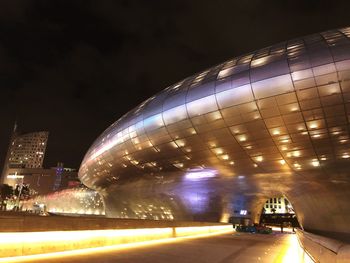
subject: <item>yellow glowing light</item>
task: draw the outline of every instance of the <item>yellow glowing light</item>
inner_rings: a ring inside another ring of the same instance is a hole
[[[210,142],[209,145],[211,148],[215,148],[216,146],[216,144],[212,142]]]
[[[261,156],[257,156],[255,159],[256,161],[261,162],[263,161],[263,157]]]
[[[252,149],[252,147],[253,146],[249,145],[244,148],[248,149]]]
[[[218,155],[223,154],[223,150],[221,148],[217,148],[213,150],[215,151],[214,152]]]
[[[241,142],[246,141],[246,137],[244,136],[240,136],[239,138],[239,142],[240,140]]]
[[[182,140],[177,140],[176,143],[179,147],[184,147],[185,146],[185,142]]]
[[[348,153],[344,153],[342,156],[342,158],[344,158],[345,159],[350,158],[350,155]]]
[[[98,253],[105,253],[111,251],[122,249],[127,249],[179,241],[189,239],[212,236],[232,232],[232,225],[215,225],[213,226],[189,227],[161,228],[135,229],[107,230],[64,231],[30,232],[26,232],[0,233],[0,243],[3,252],[7,247],[12,254],[13,246],[31,245],[34,243],[40,247],[40,251],[30,252],[33,253],[46,253],[44,254],[29,255],[19,256],[13,256],[5,254],[1,254],[0,262],[35,262],[40,259],[44,260],[49,259],[77,256],[82,254],[86,255]],[[68,247],[75,247],[75,250],[67,251],[56,251],[60,246],[64,249]],[[87,244],[98,244],[99,247],[83,248]],[[67,246],[67,244],[74,244],[74,246]],[[103,242],[108,246],[103,246]]]
[[[295,157],[300,157],[301,154],[300,151],[295,151],[291,154]]]
[[[310,124],[309,128],[310,126],[310,129],[315,129],[319,126],[315,123],[311,123],[313,124]]]
[[[179,147],[176,143],[172,141],[172,142],[169,143],[175,148],[178,148]]]
[[[298,169],[302,168],[300,167],[302,166],[298,163],[294,163],[293,166]]]
[[[288,150],[288,147],[287,146],[283,146],[282,145],[281,150],[284,151]]]
[[[280,252],[275,259],[274,262],[282,263],[288,263],[303,262],[308,263],[315,262],[310,257],[303,249],[300,245],[298,241],[297,236],[291,234],[286,236],[287,241]]]
[[[285,165],[287,163],[285,162],[287,161],[283,160],[278,161],[281,163],[279,164]]]
[[[279,135],[280,133],[280,131],[278,130],[274,130],[273,133],[273,135]]]
[[[322,135],[318,134],[316,134],[311,137],[315,138],[318,138]]]
[[[227,155],[222,155],[222,159],[227,160],[229,159],[229,155],[225,154]]]
[[[254,163],[253,165],[254,167],[258,167],[258,165]]]
[[[321,160],[324,161],[328,159],[326,157],[322,157]]]
[[[313,159],[311,163],[312,165],[312,166],[316,167],[320,166],[320,165],[319,161],[314,159],[314,161]]]
[[[232,161],[229,162],[230,165],[234,165],[234,162]]]

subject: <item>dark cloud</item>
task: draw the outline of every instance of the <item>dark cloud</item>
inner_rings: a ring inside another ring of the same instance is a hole
[[[349,1],[325,1],[319,0],[297,1],[271,1],[267,0],[233,1],[224,0],[212,1],[197,0],[191,1],[143,1],[139,0],[117,1],[108,0],[94,1],[79,0],[41,1],[10,0],[0,2],[0,117],[2,121],[0,128],[0,161],[4,158],[11,128],[16,118],[22,131],[50,130],[46,166],[51,166],[60,160],[71,166],[78,167],[83,156],[93,141],[107,126],[148,97],[169,85],[187,76],[240,54],[288,39],[324,30],[350,25],[350,18],[348,12],[350,5]]]

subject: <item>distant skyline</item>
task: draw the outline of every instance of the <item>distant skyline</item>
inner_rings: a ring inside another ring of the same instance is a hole
[[[48,147],[44,163],[45,167],[55,166],[58,160],[64,162],[66,166],[78,168],[87,150],[102,131],[124,114],[149,97],[179,80],[233,57],[282,41],[335,28],[350,26],[349,1],[324,1],[320,0],[296,1],[195,1],[66,1],[23,1],[14,0],[0,3],[0,119],[0,161],[2,167],[13,127],[16,119],[20,132],[49,131]]]

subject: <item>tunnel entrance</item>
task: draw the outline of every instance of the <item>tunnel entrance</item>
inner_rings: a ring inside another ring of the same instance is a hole
[[[282,196],[277,196],[279,197],[274,197],[267,199],[263,206],[259,223],[262,224],[281,227],[292,227],[293,229],[296,227],[300,227],[295,211],[290,201],[286,197]]]

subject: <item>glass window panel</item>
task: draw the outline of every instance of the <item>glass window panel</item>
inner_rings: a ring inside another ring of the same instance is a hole
[[[144,119],[143,124],[144,122],[144,127],[146,131],[156,129],[161,127],[164,126],[163,120],[162,118],[162,114],[158,114]]]
[[[321,97],[321,102],[323,106],[327,106],[331,105],[342,104],[343,102],[342,96],[339,94],[335,94],[325,97]]]
[[[329,63],[331,64],[321,65],[323,66],[314,67],[313,70],[315,76],[328,74],[331,73],[335,72],[336,71],[335,64],[333,63]]]
[[[185,104],[180,106],[176,107],[163,112],[163,116],[165,124],[167,125],[183,120],[187,118],[187,113]]]
[[[317,99],[318,95],[318,92],[316,87],[312,87],[314,88],[310,88],[301,90],[297,90],[297,94],[299,101],[308,100],[309,100],[316,97]]]
[[[309,49],[308,53],[310,60],[311,64],[313,67],[325,64],[332,63],[333,61],[333,59],[328,49],[329,48],[323,47],[322,48],[318,48],[314,49],[315,48]]]
[[[286,74],[290,72],[289,67],[286,60],[281,60],[267,65],[261,66],[263,67],[252,68],[250,74],[251,78],[251,82],[254,82],[259,81],[263,79],[268,79],[272,77],[278,76]]]
[[[293,81],[296,81],[304,79],[311,78],[313,77],[313,73],[311,69],[307,69],[303,70],[297,71],[291,73]]]
[[[250,85],[247,85],[233,89],[227,90],[216,94],[216,97],[220,108],[226,108],[235,105],[240,104],[254,100]]]
[[[315,77],[316,83],[318,85],[322,85],[332,83],[338,82],[338,80],[337,73],[330,73],[332,74],[328,74],[320,76]]]
[[[303,89],[312,87],[316,86],[316,84],[314,78],[310,78],[306,79],[297,81],[294,81],[295,90],[296,89]]]
[[[275,117],[271,118],[265,119],[265,121],[267,128],[272,128],[282,126],[284,125],[282,117]]]
[[[186,101],[188,102],[206,97],[214,94],[214,90],[215,86],[214,87],[214,82],[210,82],[201,85],[197,87],[191,88],[189,89],[186,97]]]
[[[232,75],[234,71],[234,67],[231,67],[224,69],[220,71],[217,78],[219,78],[217,79],[225,78]]]
[[[242,86],[248,84],[250,84],[250,80],[249,71],[247,70],[233,75],[231,79],[232,81],[232,86],[233,88]]]
[[[277,107],[277,102],[275,98],[276,97],[269,97],[271,98],[266,98],[258,100],[257,103],[259,108],[262,109],[267,109],[273,107]]]
[[[299,55],[299,56],[291,58],[289,58],[289,66],[291,71],[293,72],[302,70],[307,69],[311,67],[308,57],[305,55]]]
[[[178,106],[186,104],[185,103],[186,95],[186,91],[182,91],[184,90],[181,91],[173,95],[168,97],[164,102],[163,107],[163,111],[165,111],[169,109],[174,108]]]
[[[318,108],[322,107],[321,106],[320,100],[317,97],[316,99],[312,99],[303,101],[300,101],[300,106],[302,110],[308,110]]]
[[[267,118],[276,116],[280,115],[279,109],[276,107],[272,107],[274,108],[264,109],[260,110],[260,112],[263,118]]]
[[[217,93],[223,91],[227,90],[232,88],[232,83],[231,79],[226,79],[224,80],[216,81],[215,85],[216,85],[215,89]]]
[[[211,96],[210,96],[200,99],[187,103],[187,110],[190,117],[195,116],[201,115],[203,114],[217,110],[218,110],[217,103],[216,105],[216,100],[214,95],[213,95]]]
[[[257,99],[263,98],[280,94],[293,91],[294,89],[291,79],[291,77],[288,73],[287,75],[280,76],[261,81],[253,83],[252,84],[254,94]]]
[[[318,89],[320,96],[327,96],[335,94],[339,94],[340,92],[340,90],[339,83],[334,83],[332,84],[326,85],[318,87]]]

